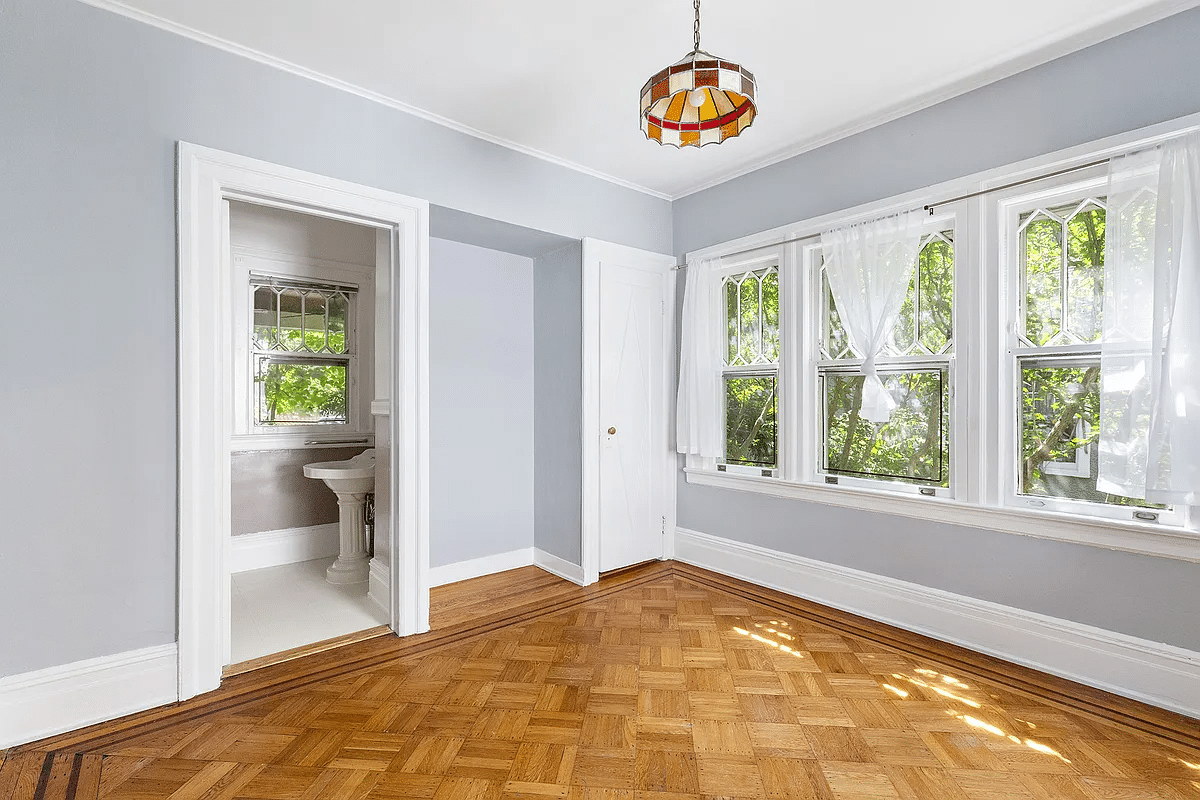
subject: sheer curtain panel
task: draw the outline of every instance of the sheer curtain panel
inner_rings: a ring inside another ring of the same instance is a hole
[[[859,415],[872,422],[881,423],[889,421],[895,402],[877,375],[875,360],[891,334],[903,304],[919,253],[923,219],[918,211],[903,214],[822,233],[821,240],[827,278],[831,292],[852,350],[864,360],[859,372],[865,376]]]
[[[682,314],[680,372],[677,402],[677,452],[712,459],[725,455],[721,424],[721,366],[723,321],[720,316],[719,285],[716,274],[717,262],[712,259],[688,262]]]
[[[1200,135],[1195,134],[1147,152],[1112,159],[1109,183],[1109,214],[1106,233],[1104,331],[1102,350],[1100,468],[1097,486],[1104,491],[1154,503],[1200,505]]]

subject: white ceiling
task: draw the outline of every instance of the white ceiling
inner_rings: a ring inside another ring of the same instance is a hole
[[[359,88],[471,132],[671,199],[871,126],[1200,3],[1196,0],[739,0],[703,0],[702,47],[716,55],[740,62],[757,75],[760,116],[749,131],[718,146],[678,150],[646,140],[638,128],[638,92],[648,76],[691,51],[692,3],[685,0],[155,0],[85,0],[244,52],[250,51]]]

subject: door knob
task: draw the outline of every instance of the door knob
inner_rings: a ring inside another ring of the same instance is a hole
[[[610,427],[608,430],[608,434],[611,435],[615,435],[617,431],[615,427]]]

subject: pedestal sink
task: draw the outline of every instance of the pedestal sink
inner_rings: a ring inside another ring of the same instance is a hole
[[[337,496],[339,508],[339,554],[336,560],[327,570],[327,581],[336,584],[348,584],[368,581],[369,565],[364,518],[365,497],[374,490],[375,462],[375,450],[371,448],[348,460],[321,462],[304,465],[303,470],[305,477],[323,480]]]

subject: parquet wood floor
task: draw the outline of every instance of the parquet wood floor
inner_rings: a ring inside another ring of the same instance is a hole
[[[682,565],[657,563],[580,590],[530,569],[465,583],[434,596],[436,631],[419,637],[375,639],[233,678],[211,695],[0,754],[0,798],[226,799],[341,798],[345,800],[563,798],[571,800],[715,800],[719,798],[794,798],[801,800],[1183,800],[1200,797],[1200,723]]]

